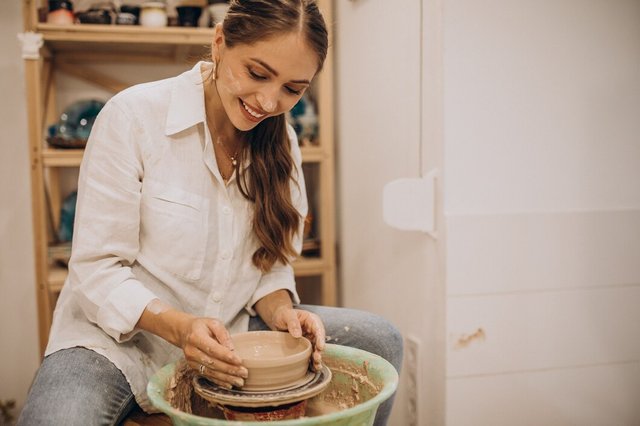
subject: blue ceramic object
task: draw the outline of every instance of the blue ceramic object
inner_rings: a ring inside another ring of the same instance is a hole
[[[60,220],[58,231],[58,239],[62,242],[67,242],[72,240],[76,207],[77,197],[77,192],[75,191],[64,199],[61,209]]]
[[[315,105],[306,92],[294,107],[287,114],[287,120],[293,127],[297,134],[300,145],[305,145],[317,143],[318,131],[318,118]]]
[[[97,115],[104,106],[104,102],[97,100],[83,100],[71,104],[61,115],[58,121],[55,125],[49,127],[49,135],[48,142],[54,146],[67,147],[72,144],[76,145],[86,143]]]

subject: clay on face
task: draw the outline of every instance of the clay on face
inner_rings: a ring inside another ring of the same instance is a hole
[[[222,79],[227,83],[223,84],[218,84],[218,90],[223,91],[230,96],[235,96],[243,91],[243,86],[234,73],[232,69],[227,67],[224,70],[225,79]]]
[[[260,92],[259,91],[256,95],[256,100],[257,100],[260,107],[265,111],[270,113],[276,110],[277,105],[272,98],[267,98]]]

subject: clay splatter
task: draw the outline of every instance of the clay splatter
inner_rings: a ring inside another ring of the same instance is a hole
[[[486,341],[486,334],[483,328],[479,328],[473,333],[468,335],[464,334],[457,338],[456,342],[454,346],[454,350],[459,350],[467,347],[474,341]]]

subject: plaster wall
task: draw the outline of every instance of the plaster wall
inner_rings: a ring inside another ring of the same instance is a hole
[[[431,2],[422,7],[419,1],[404,1],[399,5],[382,1],[337,2],[336,64],[337,92],[337,155],[339,188],[338,217],[340,225],[339,245],[342,299],[343,305],[375,312],[392,321],[405,337],[415,338],[420,344],[417,379],[420,425],[443,423],[444,405],[444,227],[437,241],[422,233],[395,230],[384,224],[382,215],[383,187],[390,181],[401,178],[417,178],[427,170],[442,167],[440,123],[437,118],[441,106],[438,83],[431,79],[421,88],[421,71],[430,76],[438,73],[438,39],[430,37],[424,44],[426,55],[421,55],[421,13],[437,9],[439,2]],[[409,425],[407,377],[406,368],[402,373],[390,425]],[[424,98],[424,112],[436,115],[421,117],[422,89],[434,95]],[[442,224],[442,199],[438,203],[436,220]],[[437,27],[428,27],[426,34],[437,36]],[[425,19],[431,23],[433,15],[426,15]],[[421,131],[422,120],[428,127]]]
[[[628,336],[638,336],[640,292],[640,120],[640,2],[629,0],[602,2],[598,0],[534,1],[526,2],[449,0],[444,3],[444,131],[445,211],[447,231],[447,369],[446,416],[448,425],[490,424],[495,425],[530,424],[562,425],[638,424],[640,412],[635,400],[640,390],[640,342]]]
[[[35,293],[35,283],[31,213],[30,182],[25,88],[20,48],[16,35],[22,28],[21,5],[19,1],[0,2],[0,90],[3,98],[0,107],[0,205],[0,400],[16,400],[18,406],[14,413],[18,413],[24,401],[33,373],[39,363]]]
[[[637,424],[640,414],[634,400],[640,388],[640,345],[631,337],[638,334],[640,227],[640,152],[639,133],[640,5],[635,1],[600,2],[579,0],[531,2],[447,0],[405,1],[390,8],[387,1],[338,2],[338,86],[341,280],[344,304],[381,313],[396,323],[405,336],[413,335],[423,342],[420,400],[429,406],[420,413],[421,424],[521,424],[528,418],[531,424]],[[418,234],[393,231],[382,222],[381,201],[383,184],[399,177],[416,177],[434,167],[442,171],[436,208],[440,226],[437,243]],[[392,424],[406,424],[407,378],[404,371]],[[419,117],[419,56],[423,54],[423,117]],[[420,6],[424,14],[423,41],[420,47]]]

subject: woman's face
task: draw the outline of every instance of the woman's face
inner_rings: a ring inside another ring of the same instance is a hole
[[[290,33],[275,37],[249,45],[243,44],[229,48],[225,44],[218,27],[217,35],[213,47],[213,56],[218,62],[216,85],[223,106],[232,124],[241,131],[250,130],[267,117],[280,115],[290,110],[299,100],[317,71],[318,61],[317,55],[297,33]]]

